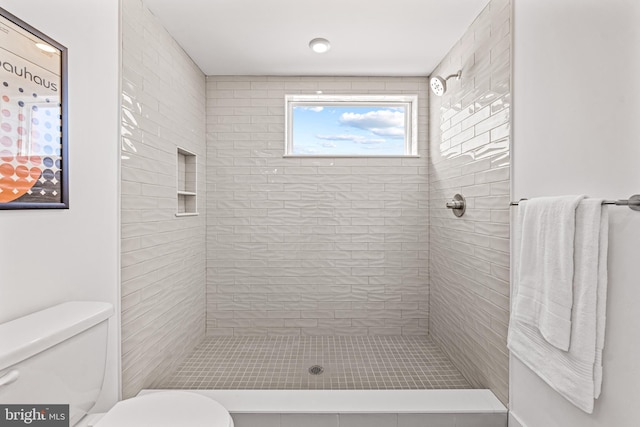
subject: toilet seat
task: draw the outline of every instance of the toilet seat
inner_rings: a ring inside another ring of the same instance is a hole
[[[233,421],[227,410],[216,401],[205,396],[191,392],[181,391],[163,391],[155,393],[151,393],[118,402],[94,427],[233,427]]]

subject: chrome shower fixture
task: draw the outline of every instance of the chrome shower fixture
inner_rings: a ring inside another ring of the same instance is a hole
[[[456,74],[452,74],[443,79],[442,77],[438,76],[431,77],[430,82],[430,86],[433,92],[437,96],[441,96],[445,93],[447,88],[445,82],[451,78],[456,77],[458,81],[461,78],[462,70],[459,70]]]

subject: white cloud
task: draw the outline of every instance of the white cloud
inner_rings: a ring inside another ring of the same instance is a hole
[[[382,110],[371,111],[364,114],[352,113],[348,112],[341,115],[339,122],[343,125],[369,131],[376,135],[394,138],[404,138],[404,113],[400,111]]]
[[[299,108],[305,110],[307,110],[315,112],[322,112],[324,109],[325,108],[321,106],[307,107],[302,107],[299,106],[294,108]]]
[[[404,138],[405,132],[404,127],[400,128],[374,128],[368,129],[373,133],[379,136],[383,136],[393,138]]]
[[[317,154],[319,150],[313,147],[296,147],[294,154],[302,154],[300,155],[309,154]]]
[[[380,138],[369,138],[361,135],[341,134],[339,135],[316,135],[317,138],[330,141],[351,141],[355,143],[362,144],[376,144],[385,143],[387,140]]]

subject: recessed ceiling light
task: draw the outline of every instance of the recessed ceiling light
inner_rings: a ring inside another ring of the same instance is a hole
[[[314,52],[319,53],[323,53],[327,52],[330,48],[330,44],[329,41],[323,38],[316,38],[312,40],[311,40],[309,44],[309,46]]]
[[[46,52],[53,53],[57,52],[55,51],[57,50],[53,47],[47,44],[41,43],[37,43],[34,45],[40,49]]]

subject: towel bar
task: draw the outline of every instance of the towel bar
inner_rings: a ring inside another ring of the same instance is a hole
[[[629,199],[613,200],[604,200],[601,204],[608,205],[627,206],[631,209],[635,211],[640,211],[640,194],[636,194],[629,197]],[[521,200],[528,200],[526,199],[521,199],[518,201],[514,201],[510,202],[510,206],[517,206]]]

